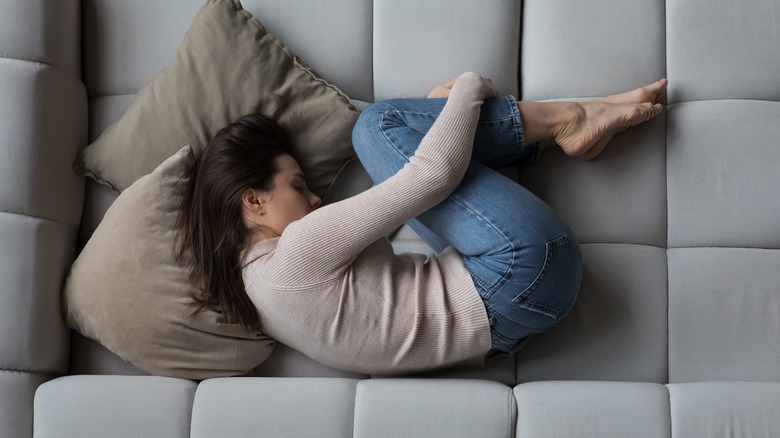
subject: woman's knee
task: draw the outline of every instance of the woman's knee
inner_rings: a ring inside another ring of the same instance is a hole
[[[397,172],[409,160],[403,151],[407,146],[402,138],[398,139],[398,132],[391,134],[387,132],[395,127],[404,127],[393,116],[398,110],[388,101],[382,101],[369,106],[362,111],[353,130],[352,136],[354,149],[363,166],[375,182],[378,183],[388,178]]]
[[[352,133],[353,146],[358,154],[371,148],[377,144],[377,136],[382,135],[382,130],[383,120],[386,113],[394,108],[386,102],[382,101],[370,105],[362,110],[354,127]]]

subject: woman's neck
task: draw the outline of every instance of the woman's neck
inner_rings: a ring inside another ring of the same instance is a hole
[[[276,233],[269,229],[264,227],[258,227],[249,230],[249,234],[247,237],[245,245],[245,250],[253,246],[262,241],[273,238],[280,237]]]

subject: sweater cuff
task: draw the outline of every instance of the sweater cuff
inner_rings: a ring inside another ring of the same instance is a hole
[[[485,82],[480,75],[472,72],[467,72],[459,76],[454,85],[448,99],[454,106],[465,108],[475,105],[479,106],[489,94]]]

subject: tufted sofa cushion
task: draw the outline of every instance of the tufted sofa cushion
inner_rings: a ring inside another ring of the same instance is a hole
[[[484,369],[451,369],[406,380],[347,374],[320,366],[292,349],[281,347],[256,371],[262,378],[192,382],[131,375],[141,372],[78,335],[70,341],[59,316],[58,287],[76,250],[75,238],[84,243],[114,198],[102,188],[88,183],[79,225],[82,181],[66,171],[76,153],[125,110],[142,85],[169,61],[200,3],[187,0],[83,0],[7,0],[12,17],[0,12],[0,77],[16,86],[0,88],[0,141],[3,184],[0,188],[1,279],[0,436],[31,436],[33,428],[33,392],[42,382],[63,374],[110,374],[62,377],[41,385],[35,400],[35,435],[98,436],[127,429],[146,435],[187,436],[214,432],[216,418],[232,418],[236,432],[256,428],[256,411],[245,408],[277,395],[261,416],[268,431],[328,431],[334,436],[400,435],[412,429],[420,435],[475,436],[473,426],[481,426],[479,436],[632,436],[687,437],[780,435],[777,414],[780,353],[780,268],[778,108],[780,95],[780,6],[774,0],[668,0],[660,3],[641,0],[526,0],[519,2],[376,0],[245,0],[244,5],[325,78],[359,101],[415,95],[467,68],[493,76],[500,89],[533,100],[596,98],[668,76],[665,114],[642,127],[619,134],[604,155],[587,164],[553,151],[545,152],[539,165],[521,170],[521,181],[554,207],[569,222],[582,243],[585,266],[583,289],[575,309],[559,326],[536,339],[515,358],[493,357]],[[337,190],[344,196],[366,184],[360,168],[350,168],[356,184]],[[82,59],[78,58],[79,23],[83,23]],[[402,244],[414,247],[414,237],[401,233]]]
[[[585,262],[584,286],[573,316],[518,356],[518,378],[522,381],[575,376],[579,378],[664,382],[727,380],[779,381],[780,345],[776,342],[780,327],[780,277],[776,271],[780,265],[780,185],[778,136],[780,132],[780,54],[769,41],[780,37],[778,4],[772,1],[752,0],[743,4],[698,0],[657,2],[604,0],[591,4],[563,1],[525,0],[522,65],[523,97],[532,100],[606,95],[665,76],[670,79],[665,116],[616,137],[613,145],[594,163],[580,163],[554,152],[524,174],[522,182],[542,197],[565,218],[581,241]]]
[[[32,429],[31,405],[36,387],[53,376],[68,372],[69,334],[62,321],[59,305],[61,281],[76,252],[75,239],[80,217],[84,183],[65,163],[76,156],[86,140],[86,95],[81,78],[79,36],[80,2],[73,0],[53,2],[41,0],[6,0],[0,8],[0,158],[0,436],[17,437],[29,436]]]
[[[775,412],[780,400],[780,384],[738,382],[662,384],[633,382],[557,381],[525,383],[512,388],[497,383],[471,380],[387,380],[256,378],[213,379],[199,384],[170,378],[114,376],[71,376],[43,384],[36,398],[36,437],[160,436],[173,437],[256,436],[259,431],[270,436],[312,436],[376,438],[405,436],[510,438],[515,437],[554,438],[563,436],[656,438],[661,437],[709,438],[717,436],[770,437],[780,435],[780,421]]]

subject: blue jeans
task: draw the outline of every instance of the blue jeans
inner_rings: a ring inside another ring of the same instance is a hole
[[[538,145],[524,146],[522,125],[517,103],[511,95],[484,101],[475,137],[472,160],[461,183],[447,199],[408,223],[437,253],[451,245],[463,256],[463,260],[485,305],[491,329],[493,349],[514,354],[533,336],[553,326],[570,311],[578,294],[582,269],[580,252],[572,232],[551,208],[520,185],[491,168],[532,161],[538,157]],[[415,152],[422,139],[442,110],[446,99],[397,99],[373,104],[363,111],[353,132],[353,142],[359,158],[373,180],[377,184],[395,174]]]

